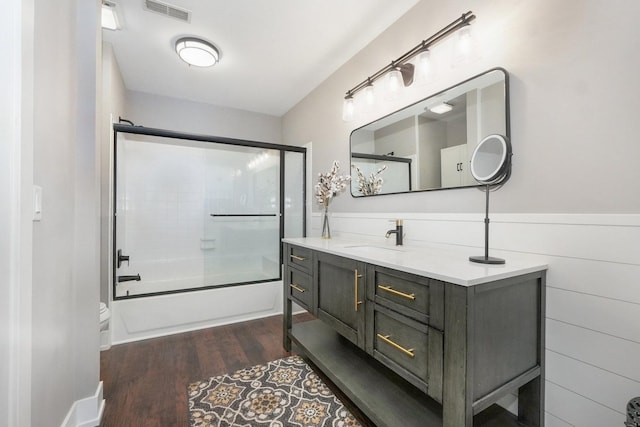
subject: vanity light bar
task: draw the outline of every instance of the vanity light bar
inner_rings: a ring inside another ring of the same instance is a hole
[[[407,52],[363,81],[347,91],[345,99],[351,99],[359,91],[369,86],[375,81],[390,71],[395,69],[402,72],[403,82],[406,87],[411,84],[413,80],[414,65],[406,62],[422,52],[426,51],[432,46],[460,29],[469,25],[477,17],[470,11],[465,13],[459,18],[455,20],[428,38],[424,40]]]

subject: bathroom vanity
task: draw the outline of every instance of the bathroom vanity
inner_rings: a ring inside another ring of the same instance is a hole
[[[511,259],[505,265],[491,266],[472,263],[465,252],[446,248],[406,247],[318,238],[284,238],[284,347],[290,351],[292,343],[320,369],[379,427],[402,427],[540,426],[544,426],[544,321],[546,265],[525,259]],[[316,320],[292,324],[292,301],[316,316]],[[494,403],[509,394],[518,395],[517,417]]]

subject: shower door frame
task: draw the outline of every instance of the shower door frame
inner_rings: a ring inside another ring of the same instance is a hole
[[[307,210],[306,205],[306,187],[307,151],[306,147],[302,147],[232,138],[189,133],[127,124],[113,123],[114,134],[113,153],[113,177],[112,181],[113,189],[112,194],[113,200],[112,205],[113,209],[112,216],[112,261],[111,265],[112,291],[113,300],[123,300],[189,292],[203,290],[272,282],[276,280],[282,280],[282,268],[279,269],[279,274],[278,278],[216,285],[203,286],[141,294],[121,296],[116,296],[117,276],[117,194],[117,156],[118,132],[122,133],[151,136],[183,140],[206,142],[263,149],[278,150],[280,154],[279,177],[280,194],[279,207],[279,243],[284,238],[285,222],[285,199],[284,195],[285,187],[285,152],[296,152],[302,154],[302,237],[306,237]],[[279,244],[279,265],[282,266],[283,260],[283,251],[282,244]]]

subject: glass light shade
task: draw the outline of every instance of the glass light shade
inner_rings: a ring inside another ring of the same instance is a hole
[[[463,55],[467,55],[471,53],[472,47],[472,41],[471,26],[467,24],[459,29],[457,32],[457,39],[456,43],[458,52]]]
[[[424,49],[416,56],[415,63],[415,72],[414,76],[417,83],[422,84],[427,83],[428,79],[432,73],[432,68],[431,53],[428,49]]]
[[[375,101],[374,88],[373,86],[370,82],[363,90],[363,96],[367,107],[371,107],[374,103]]]
[[[215,65],[219,59],[219,52],[213,45],[203,40],[192,38],[181,38],[176,43],[176,51],[182,60],[188,63],[188,64],[200,67],[207,67]]]
[[[387,99],[395,99],[399,94],[400,90],[403,85],[402,75],[399,69],[393,69],[387,73],[386,81],[387,91]]]
[[[355,111],[354,100],[352,96],[348,96],[344,99],[342,117],[343,121],[348,122],[353,120],[354,118]]]

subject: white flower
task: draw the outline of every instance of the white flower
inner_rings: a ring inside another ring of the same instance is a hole
[[[335,160],[329,173],[318,173],[318,182],[315,187],[315,195],[316,199],[321,205],[328,206],[332,198],[338,195],[338,194],[346,189],[347,185],[351,178],[349,175],[344,176],[342,175],[338,175],[339,167],[339,162]]]

